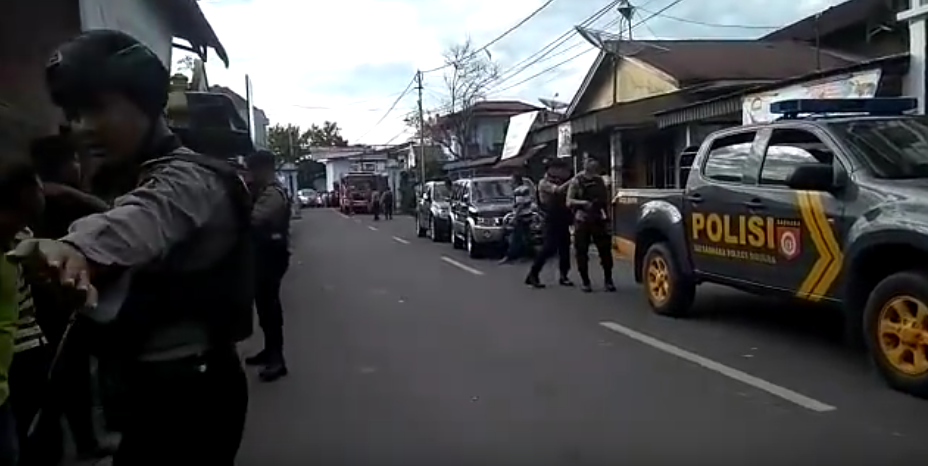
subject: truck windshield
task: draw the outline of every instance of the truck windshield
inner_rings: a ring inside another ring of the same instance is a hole
[[[877,178],[892,179],[928,178],[928,120],[924,117],[904,117],[900,118],[870,119],[834,123],[830,126],[838,136],[842,138],[866,163]]]
[[[434,201],[447,201],[450,196],[450,191],[446,184],[435,184],[433,187],[433,197],[432,195]]]
[[[474,183],[474,202],[512,201],[513,197],[513,187],[509,180],[491,180],[486,181],[478,181]]]

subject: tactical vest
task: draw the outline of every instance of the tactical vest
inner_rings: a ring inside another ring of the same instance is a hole
[[[276,215],[273,222],[269,225],[259,228],[253,228],[253,234],[259,249],[264,250],[268,249],[282,251],[287,251],[289,243],[291,214],[292,210],[292,201],[286,189],[279,182],[274,182],[263,189],[273,189],[286,200],[286,209]]]
[[[107,342],[120,350],[120,357],[127,359],[135,358],[151,340],[154,330],[169,328],[182,322],[200,323],[207,331],[210,341],[204,342],[214,347],[230,345],[250,337],[253,331],[253,315],[255,256],[251,228],[251,195],[235,169],[223,160],[200,155],[180,146],[166,156],[143,163],[139,185],[144,184],[155,168],[172,159],[180,159],[194,163],[213,171],[221,177],[233,201],[239,226],[235,241],[230,249],[212,265],[193,271],[163,270],[143,268],[133,272],[127,296],[115,321],[107,325],[103,335]],[[185,243],[181,243],[174,250],[183,250]]]
[[[578,177],[579,183],[580,181],[578,198],[591,203],[591,206],[585,210],[589,221],[605,221],[606,219],[601,216],[600,212],[604,211],[607,207],[605,202],[609,197],[609,191],[601,176],[589,177],[582,176]]]

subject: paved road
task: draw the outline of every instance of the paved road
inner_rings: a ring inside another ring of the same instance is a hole
[[[626,267],[618,271],[619,292],[585,294],[561,287],[535,291],[520,285],[525,267],[496,265],[494,261],[471,261],[449,246],[415,238],[411,220],[404,218],[375,223],[369,217],[347,218],[331,210],[311,210],[295,227],[295,252],[283,294],[286,308],[290,377],[275,384],[254,384],[248,429],[239,465],[464,466],[487,464],[506,466],[612,466],[622,464],[685,464],[742,465],[762,459],[768,464],[814,464],[873,465],[883,461],[923,462],[928,452],[928,403],[886,389],[861,357],[838,344],[840,329],[834,314],[709,287],[699,290],[697,318],[676,321],[650,314]]]

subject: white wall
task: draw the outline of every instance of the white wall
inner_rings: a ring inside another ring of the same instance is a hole
[[[166,66],[171,67],[171,57],[173,33],[167,18],[157,6],[157,0],[80,0],[80,12],[83,31],[95,29],[112,29],[125,32],[133,36],[150,48],[162,59]]]

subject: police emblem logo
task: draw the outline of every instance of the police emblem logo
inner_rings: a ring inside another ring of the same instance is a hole
[[[801,252],[801,233],[799,228],[791,227],[778,227],[777,231],[778,237],[778,247],[781,256],[788,260],[791,260],[797,257]]]

